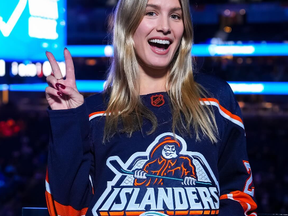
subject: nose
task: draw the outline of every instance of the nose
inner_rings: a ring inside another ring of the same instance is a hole
[[[171,30],[169,20],[168,18],[162,18],[164,17],[160,18],[158,22],[157,29],[158,32],[162,32],[165,35],[169,34],[170,32],[171,34]]]

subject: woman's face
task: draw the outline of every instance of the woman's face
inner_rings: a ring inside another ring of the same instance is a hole
[[[149,0],[147,4],[145,14],[133,37],[134,41],[134,47],[136,51],[137,55],[140,60],[140,64],[145,71],[145,67],[156,69],[163,69],[167,70],[169,65],[173,58],[179,46],[184,30],[183,17],[182,12],[181,5],[178,0]]]

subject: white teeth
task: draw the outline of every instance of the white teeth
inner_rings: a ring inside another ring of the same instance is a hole
[[[165,46],[165,44],[170,45],[171,42],[168,40],[167,40],[153,39],[148,41],[152,43],[164,44]]]

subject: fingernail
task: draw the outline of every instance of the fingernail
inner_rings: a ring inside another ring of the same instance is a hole
[[[57,94],[61,97],[64,95],[60,92],[57,92]]]
[[[65,50],[69,50],[66,48],[65,46]]]
[[[59,89],[59,87],[63,89],[67,88],[66,87],[65,85],[58,83],[56,83],[56,87],[58,91]]]

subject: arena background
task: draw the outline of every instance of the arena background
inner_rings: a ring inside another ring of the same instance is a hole
[[[57,57],[64,72],[65,66],[63,62],[63,48],[68,47],[74,57],[77,78],[80,91],[86,96],[102,90],[106,72],[109,66],[110,58],[113,54],[109,34],[111,15],[117,0],[57,0],[14,0],[4,1],[0,0],[0,216],[21,216],[22,207],[45,207],[45,176],[49,127],[46,110],[47,104],[44,96],[45,78],[52,72],[45,58],[45,50],[52,51]],[[243,113],[247,136],[247,145],[250,162],[253,172],[258,209],[262,215],[283,214],[288,213],[288,123],[288,1],[242,0],[190,0],[195,33],[194,45],[192,55],[196,63],[194,71],[216,75],[229,82],[236,95]]]

